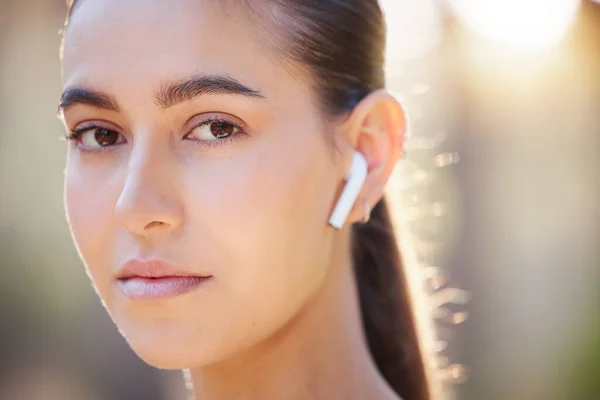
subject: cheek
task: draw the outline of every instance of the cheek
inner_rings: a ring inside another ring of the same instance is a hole
[[[65,209],[73,240],[90,276],[93,280],[97,290],[104,296],[108,293],[108,279],[111,272],[107,267],[111,262],[113,254],[111,245],[114,238],[115,221],[114,216],[114,207],[118,194],[118,190],[104,174],[90,173],[71,167],[67,167],[67,173],[65,179],[64,193]]]
[[[286,322],[320,286],[327,271],[328,228],[327,223],[331,203],[335,195],[335,183],[330,150],[322,139],[297,132],[290,132],[287,139],[259,146],[226,162],[215,176],[203,181],[203,190],[195,189],[196,206],[189,206],[211,227],[212,257],[219,260],[219,287],[223,295],[222,310],[237,327],[227,330],[233,335],[243,335],[246,341],[264,336]],[[294,143],[289,137],[302,138]],[[205,208],[199,208],[197,204],[204,204]],[[207,199],[206,191],[211,192]]]

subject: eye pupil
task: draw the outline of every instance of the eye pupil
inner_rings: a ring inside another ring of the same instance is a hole
[[[225,138],[234,134],[235,127],[231,124],[223,121],[216,121],[211,123],[210,128],[211,132],[215,137],[220,139]]]
[[[118,140],[118,133],[107,129],[104,129],[100,128],[102,129],[97,129],[95,133],[95,138],[98,144],[102,146],[109,146],[115,144]]]

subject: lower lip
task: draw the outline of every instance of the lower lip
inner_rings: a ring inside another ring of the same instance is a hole
[[[151,278],[135,277],[118,281],[119,286],[125,295],[130,298],[136,300],[156,300],[165,299],[181,295],[192,291],[196,289],[212,277],[178,276],[173,277]]]

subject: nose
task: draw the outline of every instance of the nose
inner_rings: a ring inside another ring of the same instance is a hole
[[[170,158],[167,150],[154,149],[146,145],[132,150],[128,165],[127,175],[115,209],[116,216],[122,226],[132,233],[139,236],[148,236],[163,232],[171,231],[179,227],[183,222],[183,204],[177,193],[176,162]]]

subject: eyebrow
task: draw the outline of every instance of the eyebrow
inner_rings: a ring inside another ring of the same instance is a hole
[[[92,90],[79,87],[72,87],[67,89],[62,93],[58,108],[59,113],[67,108],[76,104],[84,104],[111,111],[119,111],[119,107],[114,97]]]
[[[193,100],[195,98],[207,94],[221,94],[240,95],[255,98],[264,99],[265,97],[260,91],[250,88],[233,78],[222,75],[198,75],[171,83],[163,83],[160,88],[154,95],[154,103],[162,109],[167,109],[181,103]],[[72,87],[67,89],[62,93],[58,108],[59,113],[67,108],[76,104],[85,104],[98,108],[111,111],[119,111],[120,109],[116,100],[113,96],[93,90],[80,87]]]
[[[265,96],[260,91],[247,87],[237,80],[228,76],[220,75],[199,75],[169,84],[163,84],[160,89],[155,95],[155,104],[164,109],[166,109],[183,102],[189,101],[199,96],[206,94],[231,94],[263,99]]]

